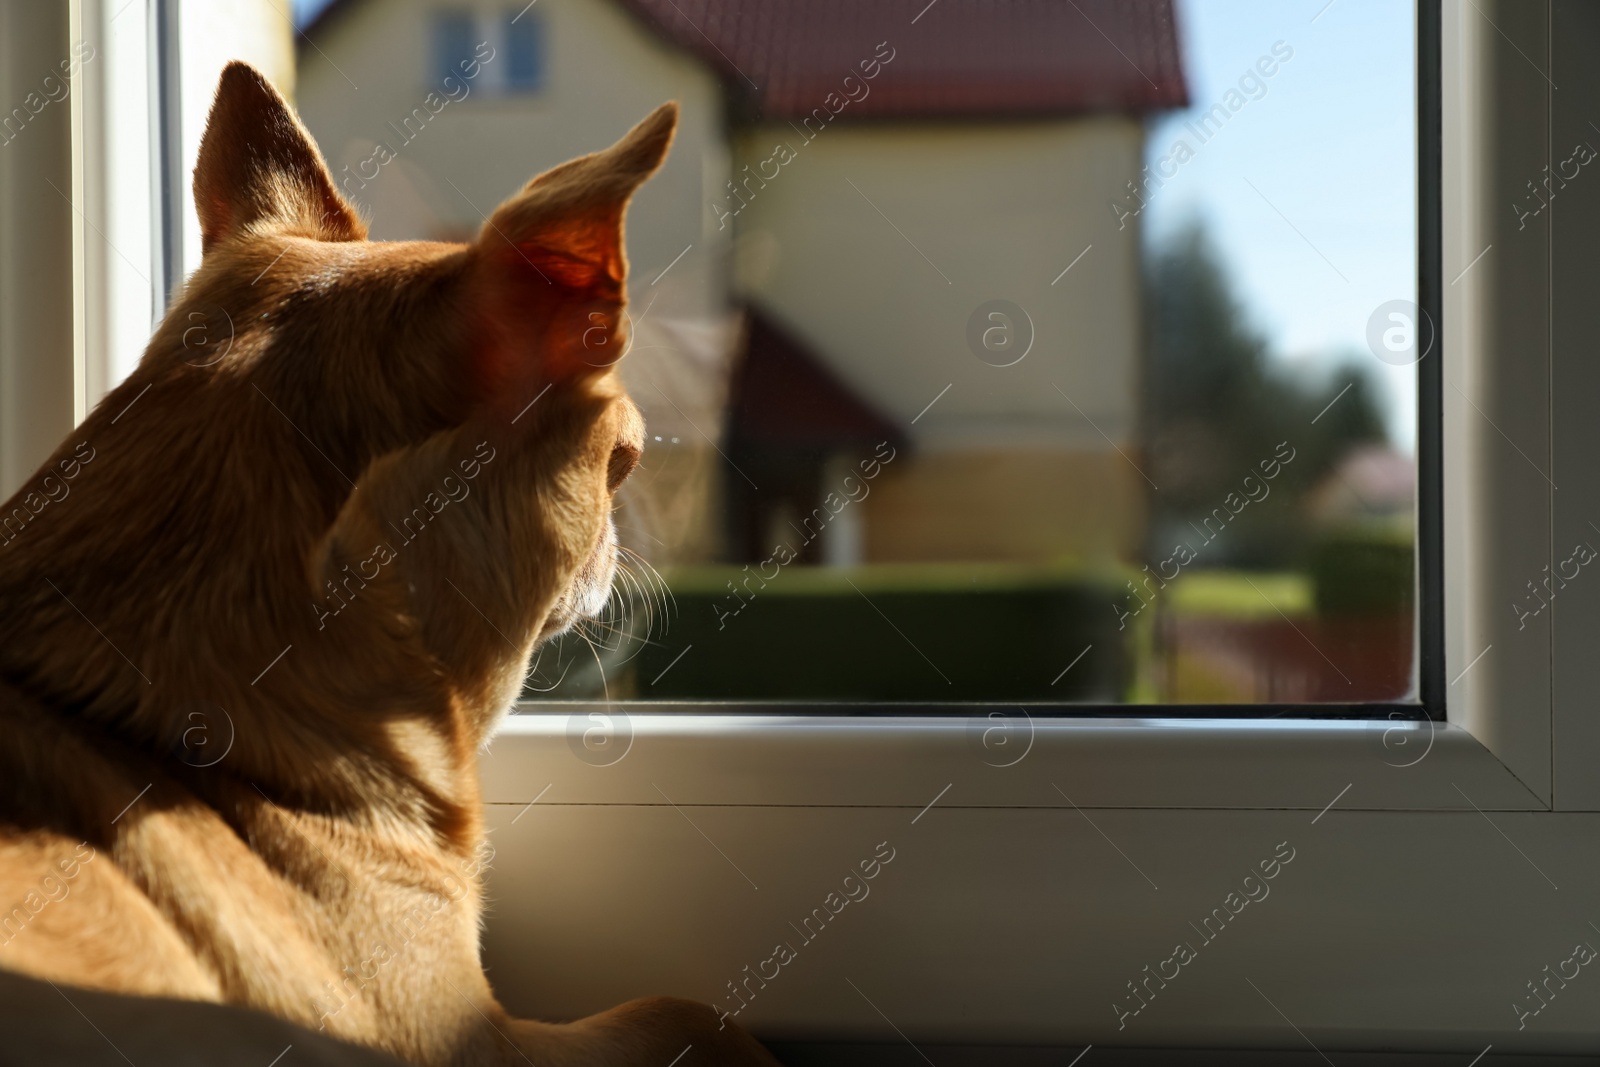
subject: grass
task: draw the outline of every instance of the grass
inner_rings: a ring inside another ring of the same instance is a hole
[[[1181,616],[1205,616],[1244,620],[1278,617],[1279,611],[1287,617],[1314,615],[1314,587],[1310,575],[1293,572],[1254,572],[1223,570],[1209,570],[1180,576],[1163,591],[1169,610]]]

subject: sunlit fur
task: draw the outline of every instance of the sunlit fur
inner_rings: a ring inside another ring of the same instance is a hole
[[[478,848],[484,839],[475,754],[517,692],[539,641],[600,613],[617,564],[612,497],[643,449],[643,423],[604,355],[624,350],[623,208],[666,155],[678,112],[666,104],[611,148],[541,174],[497,209],[474,244],[374,243],[336,190],[301,124],[257,71],[236,63],[224,71],[194,177],[205,255],[130,378],[107,397],[3,511],[31,507],[40,481],[82,446],[92,451],[62,496],[0,544],[0,909],[22,902],[80,845],[92,850],[65,900],[30,915],[16,936],[0,935],[0,967],[72,986],[242,1004],[425,1064],[664,1065],[692,1044],[680,1065],[773,1063],[755,1042],[702,1005],[667,999],[642,1000],[565,1027],[507,1018],[479,966]],[[415,930],[353,995],[332,998],[402,923]],[[195,758],[196,710],[216,747]]]

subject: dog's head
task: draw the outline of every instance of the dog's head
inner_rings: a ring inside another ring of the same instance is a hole
[[[610,149],[566,163],[537,177],[486,216],[473,244],[367,241],[365,227],[338,192],[311,138],[268,82],[249,65],[234,62],[223,73],[194,172],[194,196],[202,231],[203,263],[168,318],[168,330],[182,327],[182,344],[152,347],[152,354],[184,365],[168,382],[202,408],[220,380],[261,393],[328,462],[312,469],[316,497],[341,497],[368,464],[398,447],[414,444],[489,407],[514,419],[548,390],[609,399],[596,413],[611,432],[590,438],[606,449],[606,498],[615,492],[640,459],[643,420],[622,391],[614,369],[627,346],[623,213],[633,192],[662,164],[677,121],[676,104],[661,106]],[[600,609],[610,588],[615,542],[609,516],[587,560],[544,629],[548,634]]]
[[[677,122],[677,105],[664,104],[612,147],[540,174],[487,215],[471,244],[367,241],[365,226],[339,193],[310,136],[271,85],[253,68],[237,62],[223,72],[193,177],[204,255],[134,371],[51,459],[54,466],[82,443],[72,495],[0,550],[0,580],[11,603],[0,637],[92,622],[120,657],[91,643],[92,661],[41,672],[31,651],[1,665],[14,677],[44,674],[64,699],[109,706],[189,695],[214,699],[220,662],[234,673],[289,642],[350,591],[333,585],[367,564],[337,552],[367,550],[378,536],[399,543],[405,514],[451,497],[487,455],[509,456],[492,465],[502,493],[552,491],[535,530],[518,529],[503,507],[478,524],[456,522],[451,546],[465,568],[507,557],[505,540],[540,558],[539,612],[480,632],[491,642],[507,639],[520,652],[604,605],[615,565],[611,497],[640,460],[644,426],[615,369],[627,345],[623,214],[633,192],[662,164]],[[405,496],[370,507],[394,532],[356,526],[356,545],[329,545],[360,494],[381,495],[395,467],[422,462],[481,426],[488,444],[475,456],[468,445],[452,481],[406,487]],[[399,600],[382,610],[421,629],[440,624]],[[446,663],[466,642],[449,634],[433,642]],[[513,687],[510,662],[497,669],[497,693]]]

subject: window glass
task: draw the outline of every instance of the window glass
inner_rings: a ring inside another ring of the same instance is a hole
[[[633,343],[622,373],[649,423],[647,450],[616,515],[627,564],[607,616],[547,647],[527,682],[531,698],[1279,704],[1410,700],[1414,692],[1415,367],[1433,341],[1417,312],[1414,10],[1388,0],[1097,0],[1052,4],[981,1],[542,0],[519,11],[437,12],[374,0],[337,0],[329,16],[305,21],[297,93],[302,114],[378,238],[472,239],[486,212],[539,171],[609,144],[665,99],[684,109],[672,157],[631,206],[627,228]],[[385,122],[414,108],[417,86],[383,49],[407,40],[439,71],[479,52],[478,71],[421,132],[400,144]],[[383,165],[340,171],[385,146]],[[363,69],[359,94],[333,67]],[[488,54],[474,26],[500,26]],[[561,63],[549,64],[548,35],[560,35]],[[550,92],[491,95],[483,85]]]
[[[438,83],[459,77],[462,69],[460,65],[473,59],[474,46],[478,41],[476,21],[471,11],[448,10],[435,13],[432,26],[432,43],[433,82]]]
[[[508,15],[503,37],[506,55],[505,85],[508,90],[519,92],[536,92],[544,87],[544,26],[542,16],[534,12],[531,7]]]

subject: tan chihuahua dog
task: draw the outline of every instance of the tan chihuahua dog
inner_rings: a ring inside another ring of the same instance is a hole
[[[629,197],[663,162],[676,124],[676,105],[663,105],[613,147],[545,172],[497,208],[474,244],[370,243],[295,115],[258,71],[237,62],[223,72],[194,175],[205,256],[128,380],[109,395],[0,515],[0,908],[0,967],[66,986],[239,1004],[422,1064],[644,1067],[775,1064],[758,1043],[699,1003],[649,998],[564,1026],[507,1018],[479,965],[481,807],[475,760],[480,744],[517,696],[533,648],[603,605],[614,569],[613,495],[640,459],[644,426],[612,366],[625,346],[623,216]],[[196,747],[194,729],[233,733],[225,756]],[[216,331],[231,322],[231,343],[194,344],[196,325]]]

